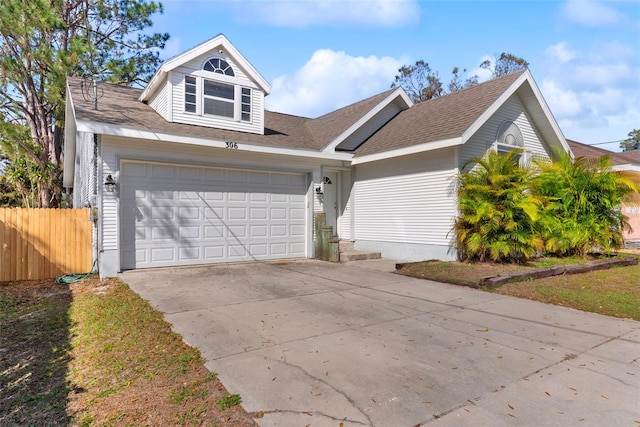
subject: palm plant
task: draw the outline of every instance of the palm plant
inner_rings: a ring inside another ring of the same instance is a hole
[[[632,179],[623,173],[612,170],[609,158],[605,156],[595,159],[578,158],[574,160],[567,153],[557,152],[558,159],[555,163],[537,162],[540,172],[531,183],[532,192],[539,198],[545,198],[544,214],[539,222],[539,231],[545,242],[545,250],[560,256],[577,255],[582,256],[594,250],[608,252],[612,249],[621,247],[623,243],[623,231],[630,227],[620,209],[621,204],[631,193],[639,191]]]
[[[490,151],[485,156],[472,159],[464,166],[475,163],[474,167],[470,172],[458,174],[457,191],[459,203],[459,213],[454,223],[455,242],[459,260],[468,260],[512,262],[520,262],[531,258],[543,247],[543,243],[536,233],[536,222],[539,218],[542,205],[542,199],[532,194],[528,188],[531,177],[531,170],[519,166],[517,160],[521,152],[513,151],[505,155]]]

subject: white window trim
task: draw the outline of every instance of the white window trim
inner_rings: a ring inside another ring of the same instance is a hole
[[[521,156],[518,162],[520,166],[527,166],[532,158],[532,153],[524,147],[520,147],[512,145],[500,143],[496,141],[491,148],[497,153],[503,152],[507,153],[513,151],[520,150],[522,151]]]
[[[182,108],[184,114],[195,115],[203,117],[217,117],[226,120],[245,123],[252,124],[254,120],[253,90],[255,90],[255,85],[240,83],[235,79],[229,81],[229,77],[216,73],[205,72],[206,76],[199,75],[202,73],[195,72],[184,76],[183,81],[183,97]],[[204,112],[204,104],[205,98],[224,102],[233,103],[234,109],[234,116],[230,117],[222,115],[210,114]],[[204,86],[205,80],[228,85],[234,87],[234,100],[204,94]],[[196,78],[196,112],[190,112],[186,110],[186,81],[188,77]],[[250,90],[249,98],[250,112],[250,120],[242,120],[242,88]],[[228,79],[218,79],[219,76],[224,77]],[[213,76],[217,77],[215,79],[211,78]]]
[[[211,79],[205,79],[201,79],[200,103],[202,110],[202,116],[205,117],[205,116],[220,117],[228,120],[232,120],[237,121],[237,115],[238,103],[237,98],[238,90],[238,86],[215,80]],[[223,84],[227,86],[232,86],[234,94],[234,98],[232,99],[220,97],[209,95],[204,95],[204,88],[205,80],[215,83],[219,83]],[[216,101],[225,102],[233,105],[233,117],[221,115],[206,113],[204,109],[204,105],[205,99],[208,99]]]

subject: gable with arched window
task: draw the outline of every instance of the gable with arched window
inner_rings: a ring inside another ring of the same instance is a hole
[[[184,112],[204,116],[216,116],[242,122],[252,122],[252,89],[236,77],[236,72],[228,61],[220,57],[212,57],[205,60],[200,71],[184,77]]]

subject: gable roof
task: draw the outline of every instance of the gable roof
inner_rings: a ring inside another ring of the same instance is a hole
[[[497,78],[463,90],[417,104],[400,113],[358,148],[355,152],[354,164],[389,157],[434,149],[448,146],[464,144],[509,98],[518,92],[524,105],[548,144],[560,146],[568,152],[569,148],[555,120],[528,70],[520,70],[505,76]]]
[[[248,77],[256,83],[266,96],[271,90],[271,86],[258,72],[251,64],[231,43],[223,34],[219,34],[211,39],[210,39],[183,53],[173,57],[164,62],[156,72],[139,97],[139,101],[148,101],[158,88],[165,80],[169,72],[186,63],[206,53],[221,50],[233,58],[237,65],[244,70]]]
[[[307,126],[316,139],[324,146],[328,144],[336,138],[370,111],[390,94],[395,90],[391,89],[363,100],[346,106],[334,111],[308,121]]]

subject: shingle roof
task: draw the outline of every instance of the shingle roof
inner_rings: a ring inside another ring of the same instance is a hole
[[[87,121],[182,136],[216,140],[224,140],[284,148],[319,150],[323,146],[314,139],[305,124],[309,119],[307,118],[265,111],[265,131],[263,135],[220,129],[184,124],[168,122],[150,106],[137,100],[143,90],[134,88],[103,83],[99,83],[100,98],[98,100],[98,110],[93,110],[93,101],[83,95],[81,84],[83,79],[69,77],[68,82],[75,110],[76,118],[81,121]]]
[[[633,164],[640,164],[640,151],[614,152],[597,147],[592,146],[575,141],[566,139],[575,157],[580,157],[589,158],[600,157],[609,154],[612,165]]]
[[[68,82],[77,120],[93,122],[174,135],[216,140],[226,140],[273,147],[296,149],[320,150],[364,116],[397,89],[391,89],[366,99],[313,119],[280,113],[265,111],[265,128],[264,135],[177,123],[169,123],[150,106],[137,100],[143,90],[104,83],[99,83],[100,97],[97,110],[93,110],[93,101],[83,95],[80,78],[69,78]],[[356,151],[356,156],[382,152],[428,142],[443,140],[461,136],[504,92],[522,73],[521,71],[460,91],[416,105],[398,114],[360,146]]]
[[[344,107],[307,122],[307,126],[314,137],[323,147],[336,139],[342,133],[364,116],[387,97],[391,93],[396,89],[391,89],[350,105]]]
[[[518,71],[503,77],[497,78],[470,88],[417,104],[410,108],[399,113],[381,129],[361,145],[356,151],[356,156],[367,155],[411,146],[424,143],[460,137],[525,71]]]

